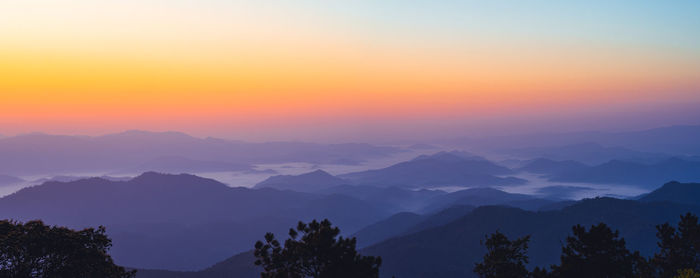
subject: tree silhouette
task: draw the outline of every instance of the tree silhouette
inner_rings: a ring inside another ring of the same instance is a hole
[[[18,222],[3,220],[0,224],[0,277],[35,277],[39,278],[48,277],[95,277],[116,278],[133,277],[136,271],[127,271],[123,268],[115,265],[107,252],[111,245],[111,240],[106,236],[104,227],[84,229],[77,231],[62,227],[44,225],[41,221],[30,221],[23,224]]]
[[[676,278],[700,278],[700,274],[695,272],[693,269],[682,269],[684,270],[679,270],[677,275],[672,277]]]
[[[678,275],[679,271],[688,270],[698,272],[700,264],[700,227],[697,216],[688,213],[683,216],[682,215],[677,229],[667,223],[657,226],[657,236],[659,240],[658,244],[660,251],[651,259],[651,263],[660,277],[673,277]]]
[[[618,231],[612,231],[604,222],[591,227],[589,231],[579,225],[572,227],[573,235],[566,238],[567,245],[562,248],[561,263],[559,266],[553,264],[551,276],[556,277],[570,277],[574,278],[579,277],[635,277],[635,269],[639,257],[638,253],[632,253],[626,248],[624,239],[620,238]]]
[[[484,255],[483,261],[476,264],[473,270],[479,277],[486,278],[514,278],[527,277],[529,273],[525,266],[528,262],[527,250],[530,236],[519,238],[512,241],[508,239],[505,235],[497,231],[497,232],[487,237],[483,244],[487,247],[488,253]]]
[[[272,233],[266,233],[265,242],[259,241],[255,244],[256,265],[262,266],[264,270],[260,276],[264,278],[300,278],[304,277],[325,278],[349,278],[378,277],[381,261],[380,257],[362,256],[356,250],[356,238],[348,238],[338,237],[340,230],[336,227],[332,227],[330,222],[326,219],[321,222],[313,221],[307,224],[299,222],[296,229],[290,229],[289,234],[290,238],[285,241],[283,246],[277,241]]]

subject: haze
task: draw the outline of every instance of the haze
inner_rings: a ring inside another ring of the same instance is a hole
[[[0,277],[239,278],[270,277],[404,278],[511,277],[696,277],[700,271],[700,225],[695,215],[700,215],[700,0],[566,0],[314,0],[0,0]]]
[[[5,1],[0,4],[0,79],[0,133],[7,135],[40,131],[50,133],[99,135],[131,129],[184,131],[194,135],[253,140],[361,141],[430,137],[435,133],[450,135],[525,133],[532,131],[632,130],[678,124],[698,124],[700,96],[699,4],[695,1],[676,1],[672,6],[656,1],[578,1],[563,3],[540,1],[435,1],[429,2],[409,1],[280,1],[273,4],[256,1]]]

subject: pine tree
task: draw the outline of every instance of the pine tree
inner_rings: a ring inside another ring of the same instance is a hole
[[[481,242],[488,248],[488,253],[484,255],[483,261],[476,264],[473,270],[479,277],[486,278],[516,278],[527,277],[529,273],[525,266],[528,262],[527,250],[530,236],[519,238],[512,241],[507,238],[504,234],[498,232],[486,237],[485,242]]]
[[[339,237],[340,230],[336,227],[332,227],[331,223],[326,219],[321,222],[313,221],[307,224],[299,222],[296,229],[290,229],[289,234],[290,238],[284,242],[284,247],[277,241],[272,233],[265,234],[265,242],[259,241],[255,244],[256,265],[262,266],[264,270],[260,276],[264,278],[300,278],[304,277],[325,278],[378,278],[381,258],[361,255],[356,251],[356,239]]]

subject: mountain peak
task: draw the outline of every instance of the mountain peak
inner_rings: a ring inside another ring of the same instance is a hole
[[[255,185],[256,188],[261,188],[265,187],[274,188],[282,190],[292,190],[306,192],[313,192],[332,187],[345,184],[345,180],[332,175],[324,170],[319,169],[314,171],[298,175],[279,175],[270,177]]]
[[[413,159],[412,161],[416,161],[421,160],[430,159],[448,162],[454,162],[468,160],[483,160],[483,158],[479,156],[463,151],[454,150],[452,151],[443,151],[439,152],[429,155],[421,155]]]
[[[321,169],[317,169],[317,170],[303,174],[301,175],[316,176],[325,176],[334,177],[331,174]]]
[[[133,138],[156,137],[180,138],[194,139],[194,137],[182,132],[171,131],[157,132],[153,131],[137,130],[127,130],[119,133],[108,134],[101,137],[122,137]]]
[[[226,185],[213,179],[205,178],[190,174],[172,174],[160,173],[152,171],[148,171],[150,172],[145,172],[138,176],[130,180],[129,179],[129,183],[139,184],[170,185],[188,185],[203,184],[219,186],[223,187],[227,187]]]
[[[686,204],[696,204],[700,203],[700,183],[683,183],[676,181],[671,181],[666,183],[661,187],[640,198],[640,201],[649,202],[670,202]]]

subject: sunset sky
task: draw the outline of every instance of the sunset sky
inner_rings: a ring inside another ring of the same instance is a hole
[[[198,135],[253,140],[324,140],[387,139],[393,136],[464,135],[535,131],[618,130],[677,124],[700,124],[700,1],[418,1],[404,0],[346,1],[102,0],[9,0],[0,2],[0,134],[8,135],[38,131],[53,133],[94,135],[131,129],[176,130]]]

